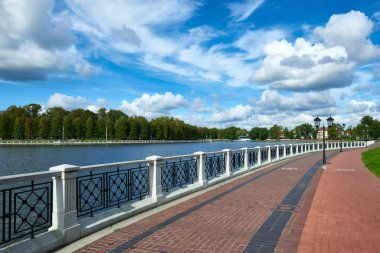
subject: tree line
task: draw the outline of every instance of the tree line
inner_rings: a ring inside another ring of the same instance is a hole
[[[282,139],[315,139],[318,131],[310,124],[305,123],[290,129],[278,125],[274,125],[268,129],[264,127],[254,127],[250,131],[235,127],[229,127],[224,129],[201,127],[188,124],[176,118],[165,116],[150,120],[140,116],[129,116],[119,110],[108,110],[101,108],[95,113],[91,111],[82,109],[76,109],[69,111],[61,107],[54,107],[42,112],[42,107],[38,104],[30,104],[23,106],[10,106],[4,111],[0,113],[0,139],[82,139],[153,140],[185,140],[208,139],[237,139],[242,135],[248,135],[251,140]],[[380,138],[380,122],[369,116],[364,116],[358,126],[345,129],[345,138]],[[329,130],[329,139],[339,139],[342,132],[342,125],[335,124]]]
[[[199,127],[188,124],[176,118],[168,117],[160,117],[149,121],[145,118],[140,116],[129,116],[119,110],[108,110],[101,108],[95,113],[91,111],[82,109],[76,109],[68,111],[61,107],[54,107],[42,112],[42,107],[38,104],[30,104],[23,106],[10,106],[4,111],[0,113],[0,139],[87,139],[148,140],[188,140],[205,139],[209,138],[214,139],[236,139],[243,129],[232,127],[223,129]]]

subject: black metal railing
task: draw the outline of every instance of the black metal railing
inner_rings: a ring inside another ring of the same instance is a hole
[[[30,184],[17,186],[0,190],[0,201],[2,210],[0,212],[1,225],[0,226],[1,234],[0,245],[14,240],[26,238],[33,238],[37,234],[45,231],[52,226],[52,181],[36,183],[33,179]]]
[[[234,151],[230,153],[230,168],[231,172],[234,172],[239,170],[244,167],[244,151]]]
[[[291,152],[291,146],[286,146],[285,150],[286,156],[290,156]]]
[[[117,206],[119,208],[121,204],[134,199],[141,199],[149,194],[149,167],[145,165],[134,168],[122,168],[118,167],[110,171],[106,171],[98,173],[94,173],[90,171],[89,175],[82,175],[77,177],[77,213],[78,217],[88,215],[92,216],[95,212]]]
[[[257,164],[258,160],[258,150],[248,150],[248,165],[251,166],[255,166],[253,165]]]
[[[177,187],[181,187],[184,185],[192,184],[197,181],[197,162],[196,158],[189,158],[191,159],[172,161],[167,161],[161,165],[161,179],[162,189],[166,191],[173,188]]]
[[[277,149],[278,148],[274,147],[269,148],[271,149],[271,160],[275,160],[277,157]]]
[[[268,161],[268,156],[269,148],[268,147],[260,149],[261,155],[261,162],[263,163]]]
[[[220,154],[206,155],[205,162],[205,170],[207,178],[207,179],[215,177],[221,175],[225,173],[225,156],[223,152],[222,154]]]
[[[297,152],[297,146],[292,146],[292,151],[294,156]]]
[[[283,146],[279,146],[279,158],[285,157],[284,156],[284,147]]]

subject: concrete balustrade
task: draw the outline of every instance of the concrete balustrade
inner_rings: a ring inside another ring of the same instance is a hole
[[[199,152],[189,155],[167,157],[155,156],[150,156],[143,160],[127,162],[103,164],[89,166],[61,165],[50,168],[50,172],[42,172],[11,176],[0,177],[0,185],[7,185],[35,180],[52,180],[52,215],[51,226],[47,231],[26,240],[15,242],[2,248],[0,252],[21,252],[25,251],[32,252],[51,251],[92,233],[140,213],[184,196],[245,173],[250,172],[272,163],[311,152],[322,151],[322,143],[300,143],[295,144],[268,146],[264,147],[244,148],[237,150],[226,149],[218,152]],[[105,208],[97,212],[91,213],[90,217],[79,217],[78,203],[78,178],[85,173],[92,181],[100,173],[103,177],[111,167],[113,177],[121,179],[125,172],[120,172],[120,168],[133,168],[141,175],[146,175],[141,172],[144,168],[148,168],[149,178],[149,186],[148,193],[142,197],[120,204],[112,208]],[[186,181],[183,185],[171,187],[168,191],[163,191],[162,181],[164,176],[174,181],[177,175],[175,170],[181,170],[189,174],[190,162],[194,160],[196,175],[195,181],[189,181],[189,175],[185,176]],[[343,142],[343,149],[371,146],[373,141],[366,142]],[[326,149],[340,149],[340,142],[326,144]],[[208,179],[208,173],[212,170],[220,170]],[[170,175],[163,174],[163,167],[168,168]],[[261,153],[263,149],[267,150],[264,158]],[[271,152],[276,152],[273,160]],[[232,158],[234,162],[233,170],[232,170]],[[280,146],[282,151],[280,156]]]

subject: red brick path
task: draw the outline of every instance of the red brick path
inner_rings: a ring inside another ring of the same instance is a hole
[[[321,153],[319,152],[273,165],[259,172],[249,175],[205,193],[125,227],[84,247],[76,252],[243,252],[253,237],[279,204],[311,167],[321,160]],[[331,160],[328,169],[317,171],[287,223],[276,245],[275,252],[297,252],[315,252],[380,252],[380,181],[364,168],[360,160],[360,150],[343,152]],[[298,168],[285,170],[281,168]]]
[[[311,206],[304,228],[299,246],[298,251],[303,253],[312,252],[356,252],[375,253],[380,252],[380,180],[368,171],[361,162],[361,154],[362,150],[352,150],[350,151],[345,151],[329,161],[328,169],[323,172]]]

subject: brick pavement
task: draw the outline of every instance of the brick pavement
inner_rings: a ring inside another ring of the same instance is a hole
[[[284,161],[229,183],[146,218],[112,233],[78,250],[77,252],[244,252],[273,252],[274,247],[276,252],[296,252],[303,225],[321,172],[318,168],[313,171],[309,170],[322,158],[319,152],[287,161]],[[257,244],[258,240],[262,240],[263,247]],[[273,247],[266,247],[273,244]]]
[[[364,252],[373,253],[380,252],[380,180],[367,170],[361,161],[361,152],[364,150],[352,150],[343,152],[334,158],[329,162],[328,169],[323,172],[310,209],[302,234],[298,249],[298,252]]]

